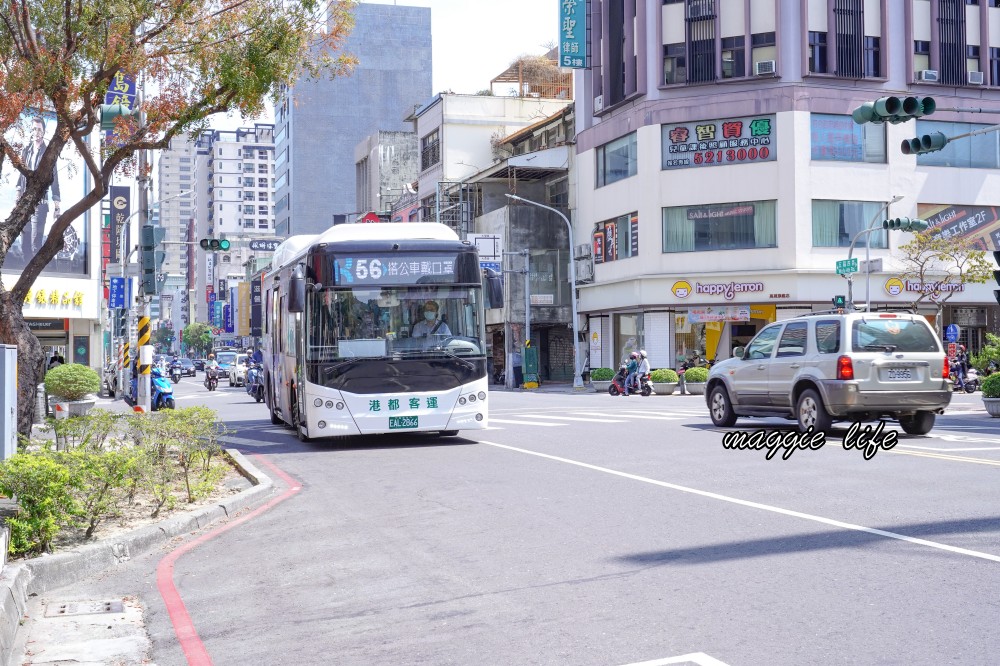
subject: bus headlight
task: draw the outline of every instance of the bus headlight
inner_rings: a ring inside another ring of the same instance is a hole
[[[460,397],[458,401],[460,405],[465,405],[466,403],[467,402],[465,397]]]
[[[484,418],[482,413],[477,413],[475,417],[476,419],[476,421],[482,421],[483,419]]]
[[[320,429],[324,429],[327,425],[327,423],[326,422],[321,420],[317,424]]]
[[[316,398],[314,401],[314,406],[317,407],[321,407],[323,404],[323,400],[320,398]]]
[[[478,394],[478,398],[481,400],[485,400],[486,398],[487,397],[485,392],[480,391]]]
[[[331,409],[334,407],[334,404],[332,400],[328,400],[325,404],[326,408]]]
[[[343,402],[339,402],[337,403],[336,404],[336,409],[341,410],[343,410],[345,406]]]
[[[476,400],[477,399],[475,394],[470,394],[470,395],[468,398],[469,402],[475,402]]]

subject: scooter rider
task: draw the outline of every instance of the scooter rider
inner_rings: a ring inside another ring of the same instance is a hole
[[[630,388],[635,380],[636,374],[638,367],[638,352],[632,352],[626,368],[626,377],[623,389],[623,396],[628,397]]]
[[[635,379],[636,384],[634,388],[636,390],[641,389],[641,378],[649,374],[650,372],[650,364],[647,357],[646,351],[644,349],[639,351],[639,361]]]
[[[206,386],[209,379],[212,374],[217,374],[219,370],[219,365],[215,358],[214,354],[210,353],[207,360],[204,365],[205,372],[206,376]]]

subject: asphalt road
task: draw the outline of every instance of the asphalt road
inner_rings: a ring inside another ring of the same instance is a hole
[[[841,445],[846,429],[835,431],[822,448],[765,459],[766,450],[726,450],[701,397],[666,396],[615,398],[602,394],[491,392],[491,429],[465,437],[398,435],[347,443],[299,443],[291,430],[270,425],[265,408],[224,383],[214,395],[189,378],[177,386],[178,406],[211,405],[237,431],[231,441],[282,486],[285,477],[299,490],[244,524],[207,540],[177,559],[172,577],[198,637],[214,664],[533,664],[620,665],[644,662],[720,664],[995,664],[1000,653],[1000,482],[1000,422],[985,415],[978,394],[956,396],[952,409],[926,438],[901,435],[894,449],[880,450],[869,460]],[[46,594],[50,600],[139,597],[155,661],[160,666],[188,663],[156,583],[155,569],[167,550],[132,559],[109,574]],[[739,428],[791,432],[789,421],[744,419]]]

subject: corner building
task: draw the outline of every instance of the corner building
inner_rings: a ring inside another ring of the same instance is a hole
[[[726,358],[769,322],[831,307],[831,297],[848,293],[847,281],[835,270],[857,232],[886,217],[922,217],[953,235],[975,235],[982,249],[996,250],[1000,229],[1000,136],[993,132],[954,141],[942,151],[919,156],[903,155],[901,141],[937,130],[950,137],[1000,122],[1000,113],[970,113],[943,110],[972,107],[1000,110],[1000,4],[987,0],[604,0],[589,5],[589,68],[577,70],[578,238],[590,237],[595,279],[580,286],[580,312],[589,319],[590,366],[614,367],[631,348],[645,347],[654,367],[675,367],[696,352],[703,358]],[[854,274],[853,300],[862,306],[869,295],[873,309],[906,307],[932,286],[902,279],[898,247],[912,238],[908,232],[872,232],[870,258],[882,260],[882,269]],[[938,306],[927,300],[919,309],[935,323],[962,326],[961,340],[974,352],[997,327],[998,309],[989,283],[935,296],[946,300],[942,323],[934,321]],[[900,124],[855,124],[849,114],[859,105],[887,95],[933,97],[939,108],[932,116]],[[852,256],[865,260],[863,235]]]

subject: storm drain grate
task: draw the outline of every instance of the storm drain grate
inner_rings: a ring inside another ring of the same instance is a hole
[[[118,613],[124,613],[124,606],[123,601],[117,600],[111,601],[95,601],[73,602],[46,605],[45,617],[56,617],[95,614]]]

